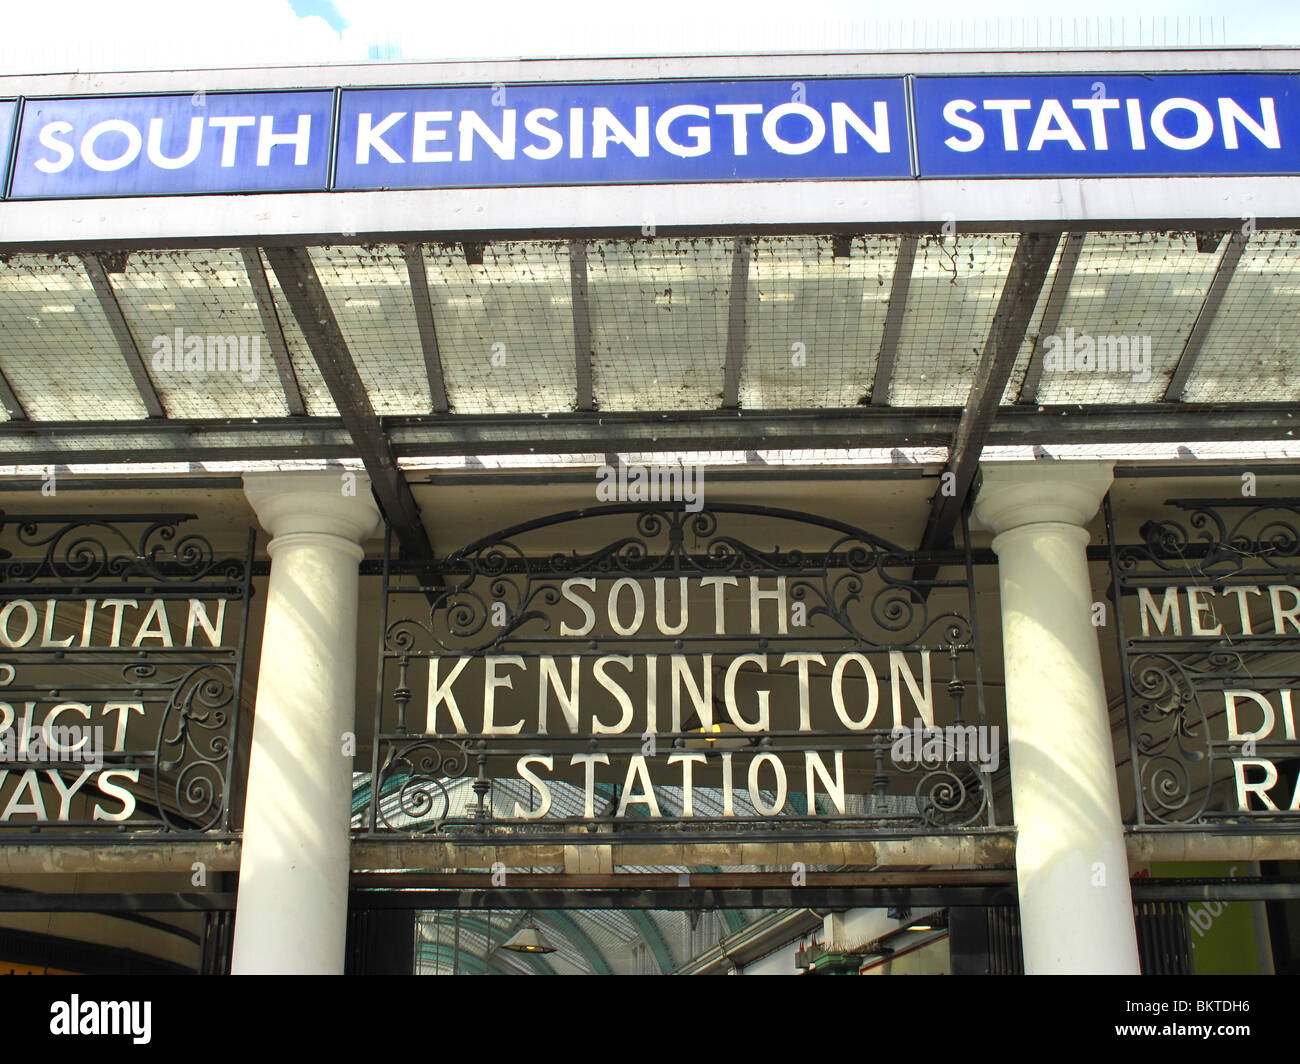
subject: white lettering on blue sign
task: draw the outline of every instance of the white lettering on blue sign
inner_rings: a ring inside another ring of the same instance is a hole
[[[348,89],[339,91],[337,115],[330,90],[24,100],[9,192],[13,199],[213,193],[664,183],[932,178],[1300,174],[1300,81],[1294,73],[1132,75],[919,76],[911,81],[911,132],[907,80],[902,77],[518,85]],[[16,103],[0,100],[0,142],[15,122]]]
[[[491,87],[361,90],[345,90],[341,97],[336,188],[355,189],[798,179],[802,177],[863,179],[911,176],[903,79],[826,79],[804,83],[802,99],[793,99],[787,81],[616,83],[584,86],[526,85],[511,88],[509,106],[497,106]]]
[[[413,114],[413,131],[407,156],[385,138],[407,112],[392,112],[378,119],[370,111],[358,114],[355,163],[365,167],[375,157],[391,163],[473,161],[476,136],[498,159],[516,159],[518,110],[501,110],[498,128],[474,110],[461,111],[458,119],[452,111],[420,111]],[[661,150],[682,158],[700,157],[713,151],[713,125],[699,123],[680,128],[688,143],[677,139],[672,124],[685,116],[708,120],[720,114],[730,117],[730,141],[718,147],[739,157],[750,154],[746,114],[763,114],[762,105],[723,105],[712,111],[705,106],[681,105],[666,110],[654,124],[654,142]],[[815,149],[824,141],[828,126],[820,113],[804,105],[790,103],[768,111],[761,124],[762,140],[776,153],[799,156]],[[591,112],[592,158],[608,158],[610,143],[626,148],[633,157],[648,158],[652,151],[648,108],[638,107],[633,129],[629,130],[607,108],[597,107]],[[888,103],[875,101],[870,123],[843,101],[831,102],[832,151],[842,155],[849,152],[849,130],[879,154],[889,153]],[[545,160],[559,155],[566,145],[563,134],[548,124],[559,117],[552,108],[536,108],[524,113],[524,132],[545,143],[527,143],[521,152],[530,159]],[[570,129],[577,129],[568,157],[584,158],[582,131],[588,116],[580,108],[570,110]],[[807,120],[807,132],[802,139],[788,139],[779,131],[779,119],[793,113]],[[429,149],[430,141],[447,142],[451,126],[458,130],[458,151]]]
[[[257,125],[255,167],[271,166],[271,149],[286,144],[293,146],[292,166],[305,166],[308,162],[312,115],[299,114],[294,132],[276,133],[274,115],[207,118],[207,126],[220,131],[221,167],[235,167],[239,128]],[[135,162],[140,156],[143,140],[140,129],[126,120],[110,119],[95,124],[80,139],[79,156],[93,170],[108,172],[119,170]],[[155,117],[148,120],[148,139],[146,157],[149,164],[163,170],[177,170],[192,165],[199,157],[204,145],[205,122],[202,117],[191,118],[185,149],[177,156],[168,156],[163,149],[165,119]],[[74,126],[66,121],[52,121],[40,127],[39,140],[53,155],[35,159],[34,166],[43,173],[53,174],[68,169],[78,153],[66,138],[75,134]],[[111,144],[110,155],[101,154],[102,141],[107,134]]]
[[[1230,75],[1061,75],[1030,77],[920,77],[914,87],[918,155],[922,177],[1096,176],[1207,174],[1300,174],[1300,82],[1290,74]]]
[[[1041,101],[1025,150],[1032,152],[1041,150],[1048,141],[1063,141],[1073,150],[1111,150],[1110,136],[1105,117],[1107,111],[1120,109],[1122,102],[1129,121],[1117,124],[1121,135],[1127,134],[1130,149],[1145,150],[1147,125],[1158,141],[1177,150],[1191,150],[1205,145],[1216,133],[1215,118],[1204,104],[1185,98],[1171,98],[1160,102],[1144,120],[1141,99],[1078,99],[1065,102],[1050,98]],[[975,151],[985,143],[984,127],[964,116],[978,108],[1001,114],[1001,151],[1022,150],[1014,111],[1033,107],[1029,100],[954,100],[945,103],[942,116],[965,136],[953,135],[944,140],[945,146],[959,152]],[[1258,121],[1237,101],[1222,96],[1217,102],[1219,121],[1217,129],[1225,148],[1237,150],[1239,126],[1266,147],[1277,151],[1281,146],[1274,98],[1264,96],[1257,101]],[[1195,122],[1193,133],[1181,137],[1169,129],[1169,115],[1176,111],[1187,111]],[[1086,112],[1086,124],[1076,112],[1073,122],[1065,107]]]
[[[145,195],[251,191],[324,190],[328,187],[328,162],[332,128],[332,92],[204,94],[199,102],[189,95],[179,96],[29,100],[25,104],[15,161],[11,195],[15,198]]]

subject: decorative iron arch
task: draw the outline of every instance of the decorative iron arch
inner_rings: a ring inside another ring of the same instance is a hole
[[[385,648],[394,651],[415,648],[422,635],[443,652],[483,653],[507,645],[513,638],[545,630],[549,609],[560,603],[559,583],[569,579],[767,577],[787,579],[791,599],[804,605],[806,619],[824,621],[839,629],[838,636],[870,650],[913,646],[927,639],[944,646],[969,643],[973,635],[969,615],[931,610],[930,591],[945,582],[918,574],[916,567],[935,558],[933,552],[910,551],[867,529],[834,519],[794,510],[743,504],[718,504],[691,512],[683,503],[616,503],[568,511],[522,522],[481,537],[432,565],[398,564],[387,556],[384,575],[438,571],[446,581],[443,587],[420,587],[429,604],[426,617],[386,623]],[[525,539],[532,533],[622,517],[632,517],[632,528],[592,551],[530,553]],[[811,529],[825,538],[821,549],[760,547],[725,527],[725,518],[770,521],[805,537]],[[968,560],[963,552],[951,552],[950,563],[959,565]],[[688,535],[703,545],[688,550]]]
[[[506,736],[490,727],[481,735],[457,713],[441,734],[436,717],[445,700],[431,698],[424,724],[413,727],[407,712],[425,692],[454,682],[472,658],[524,662],[532,684],[567,654],[569,692],[595,680],[596,658],[648,662],[654,655],[700,655],[701,680],[689,718],[674,710],[667,731],[649,709],[658,680],[645,664],[637,693],[646,721],[671,754],[724,712],[717,695],[708,713],[711,672],[740,657],[761,657],[761,672],[781,671],[790,658],[816,658],[824,690],[835,663],[852,658],[866,688],[888,684],[896,724],[903,709],[896,664],[910,656],[925,677],[909,676],[931,716],[939,689],[960,725],[967,689],[974,685],[978,727],[985,726],[968,534],[959,550],[909,551],[883,535],[841,520],[791,509],[728,502],[694,509],[680,502],[602,504],[533,518],[481,536],[436,561],[398,561],[386,550],[374,754],[367,832],[480,838],[498,831],[553,841],[594,842],[591,831],[618,829],[626,842],[665,827],[660,809],[632,823],[630,809],[551,813],[546,823],[500,813],[487,800],[494,774],[511,779],[519,755],[607,749],[624,764],[638,755],[624,724],[580,734],[577,709],[566,720],[574,750],[564,747],[563,724],[525,729]],[[775,776],[761,803],[750,781],[743,810],[711,799],[704,815],[674,798],[667,818],[705,838],[751,838],[774,816],[790,829],[845,827],[840,838],[887,830],[893,834],[929,834],[994,826],[989,770],[916,759],[910,766],[889,766],[891,746],[883,714],[874,726],[874,695],[869,714],[850,719],[837,701],[838,726],[771,732],[769,723],[747,728],[746,752]],[[875,759],[854,769],[856,806],[838,788],[834,805],[793,801],[774,750],[812,772],[803,750],[815,741],[831,745],[827,752]],[[471,780],[477,799],[468,812],[453,813],[448,783]],[[632,585],[634,619],[621,621],[611,603]],[[932,685],[930,655],[946,658],[952,676]],[[608,594],[603,611],[573,597],[581,587],[588,595]],[[692,581],[711,581],[712,593],[687,595]],[[791,669],[769,681],[793,692]],[[830,701],[822,698],[817,713],[829,721]],[[397,794],[396,804],[377,801],[380,794]],[[712,835],[699,827],[704,820],[719,826]]]

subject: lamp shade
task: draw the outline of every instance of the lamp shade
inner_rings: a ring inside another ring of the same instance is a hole
[[[531,923],[519,929],[501,948],[521,953],[544,954],[555,952],[555,949],[536,926]]]

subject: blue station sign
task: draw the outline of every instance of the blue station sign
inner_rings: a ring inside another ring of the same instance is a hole
[[[25,100],[13,168],[10,198],[56,198],[190,194],[201,193],[327,190],[332,124],[333,92],[321,91],[70,98]]]
[[[0,100],[0,150],[7,150],[13,138],[17,116],[18,102],[12,98],[5,100]]]
[[[10,199],[33,199],[275,192],[819,180],[1300,174],[1300,81],[1295,74],[1248,74],[946,76],[533,84],[46,98],[0,101],[0,143],[12,146],[7,186]]]
[[[930,177],[1257,175],[1300,173],[1300,80],[1284,74],[1108,75],[917,77],[913,84],[920,175]]]
[[[870,179],[911,177],[904,79],[619,83],[343,91],[341,99],[336,187],[352,189],[464,187],[822,179]]]

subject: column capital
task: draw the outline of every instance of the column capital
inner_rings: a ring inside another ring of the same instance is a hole
[[[972,513],[979,526],[997,535],[1021,526],[1040,523],[1062,523],[1081,527],[1087,524],[1096,513],[1113,480],[1113,463],[1092,461],[981,463],[982,482]]]
[[[372,495],[369,478],[362,472],[353,473],[355,480],[345,481],[340,471],[321,471],[271,472],[250,472],[243,475],[244,491],[262,526],[276,538],[296,533],[311,533],[337,536],[357,544],[377,534],[382,526],[380,514]]]

